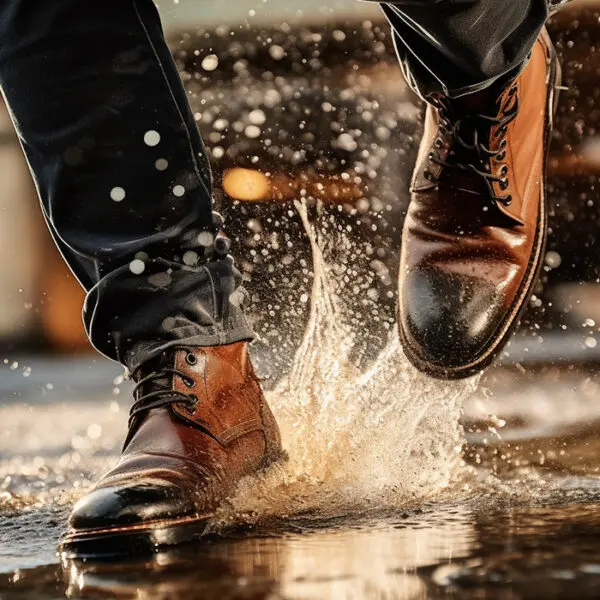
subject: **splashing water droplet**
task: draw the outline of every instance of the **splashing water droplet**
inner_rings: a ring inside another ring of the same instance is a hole
[[[214,234],[208,231],[204,231],[199,233],[197,237],[198,244],[206,248],[211,247],[214,241]]]
[[[111,189],[110,196],[112,200],[116,202],[120,202],[124,200],[126,196],[126,192],[125,191],[122,187],[115,187]]]
[[[151,147],[157,146],[160,142],[161,138],[160,134],[154,130],[148,130],[144,135],[144,140],[145,144]]]
[[[219,61],[218,57],[214,54],[210,54],[203,59],[201,64],[202,68],[206,71],[214,71],[218,67]]]
[[[183,256],[183,263],[189,266],[195,266],[197,263],[199,258],[198,254],[194,251],[187,251]]]
[[[138,259],[134,259],[129,265],[130,271],[134,274],[138,275],[142,274],[145,270],[145,264],[142,260]]]
[[[277,61],[282,59],[285,55],[285,51],[283,47],[279,45],[272,45],[269,49],[269,53],[272,59],[277,60]]]
[[[249,113],[249,121],[254,125],[258,126],[263,125],[266,121],[266,116],[263,110],[259,109],[255,109]]]

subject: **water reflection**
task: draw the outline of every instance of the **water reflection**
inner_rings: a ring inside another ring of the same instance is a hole
[[[68,598],[166,599],[202,597],[210,598],[420,598],[425,592],[424,581],[415,574],[418,567],[449,561],[456,557],[468,557],[475,535],[467,510],[450,509],[443,513],[433,513],[425,518],[406,515],[395,521],[376,524],[372,522],[300,534],[285,533],[278,537],[212,541],[205,544],[157,554],[152,560],[123,563],[87,563],[67,561],[62,567]]]
[[[587,502],[568,502],[568,496],[552,498],[549,505],[503,507],[490,496],[479,500],[476,505],[436,507],[426,511],[374,517],[347,516],[326,526],[308,516],[293,518],[291,522],[269,523],[266,528],[224,539],[216,538],[137,561],[89,562],[66,561],[60,565],[19,572],[0,580],[0,598],[10,600],[17,598],[53,598],[143,600],[211,598],[275,599],[279,598],[324,599],[438,599],[597,598],[600,593],[600,493],[593,497],[587,492]]]
[[[464,599],[499,598],[598,598],[600,594],[600,504],[595,502],[553,506],[517,507],[507,511],[494,511],[490,514],[480,515],[475,522],[480,548],[474,557],[455,561],[443,566],[437,565],[419,570],[420,579],[427,583],[429,597],[437,597],[444,592]]]

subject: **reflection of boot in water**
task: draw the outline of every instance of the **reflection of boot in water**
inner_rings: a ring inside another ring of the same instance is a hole
[[[187,541],[202,534],[215,510],[232,491],[242,477],[255,473],[277,460],[282,454],[279,430],[251,365],[246,342],[209,348],[179,348],[167,353],[153,364],[145,364],[134,376],[138,383],[131,412],[130,429],[120,462],[75,507],[70,518],[70,529],[63,539],[60,547],[69,553],[130,552]]]
[[[155,554],[151,561],[95,562],[72,560],[65,561],[62,566],[67,598],[88,597],[133,600],[141,597],[174,599],[211,598],[217,599],[236,597],[243,588],[243,598],[260,599],[268,597],[279,586],[285,565],[285,542],[277,539],[245,539],[220,541],[204,545],[192,545]]]

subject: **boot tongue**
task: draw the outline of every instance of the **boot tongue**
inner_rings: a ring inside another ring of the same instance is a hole
[[[452,105],[456,107],[458,111],[465,113],[480,114],[491,117],[495,117],[499,113],[502,96],[505,88],[497,86],[491,86],[479,92],[462,96],[451,101]]]

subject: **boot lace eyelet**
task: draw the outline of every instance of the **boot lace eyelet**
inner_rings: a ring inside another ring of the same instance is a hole
[[[196,383],[194,379],[190,377],[187,377],[183,380],[186,387],[190,388],[194,388],[196,385]]]
[[[194,413],[197,405],[199,401],[198,397],[194,395],[190,395],[189,397],[189,401],[187,407],[188,412],[190,413]]]
[[[512,196],[509,195],[504,199],[503,204],[508,207],[509,206],[512,204]]]
[[[505,192],[511,188],[509,177],[511,173],[510,161],[507,161],[508,149],[508,133],[519,113],[518,83],[513,83],[501,101],[494,113],[472,111],[470,107],[440,95],[431,96],[427,101],[439,110],[435,116],[438,130],[432,142],[427,169],[422,169],[423,177],[437,185],[442,173],[454,171],[478,178],[484,182],[489,193],[489,199],[495,207],[501,204],[510,204],[512,198]]]
[[[193,366],[197,364],[198,360],[196,356],[196,355],[189,351],[186,355],[186,359],[185,359],[188,365]]]

